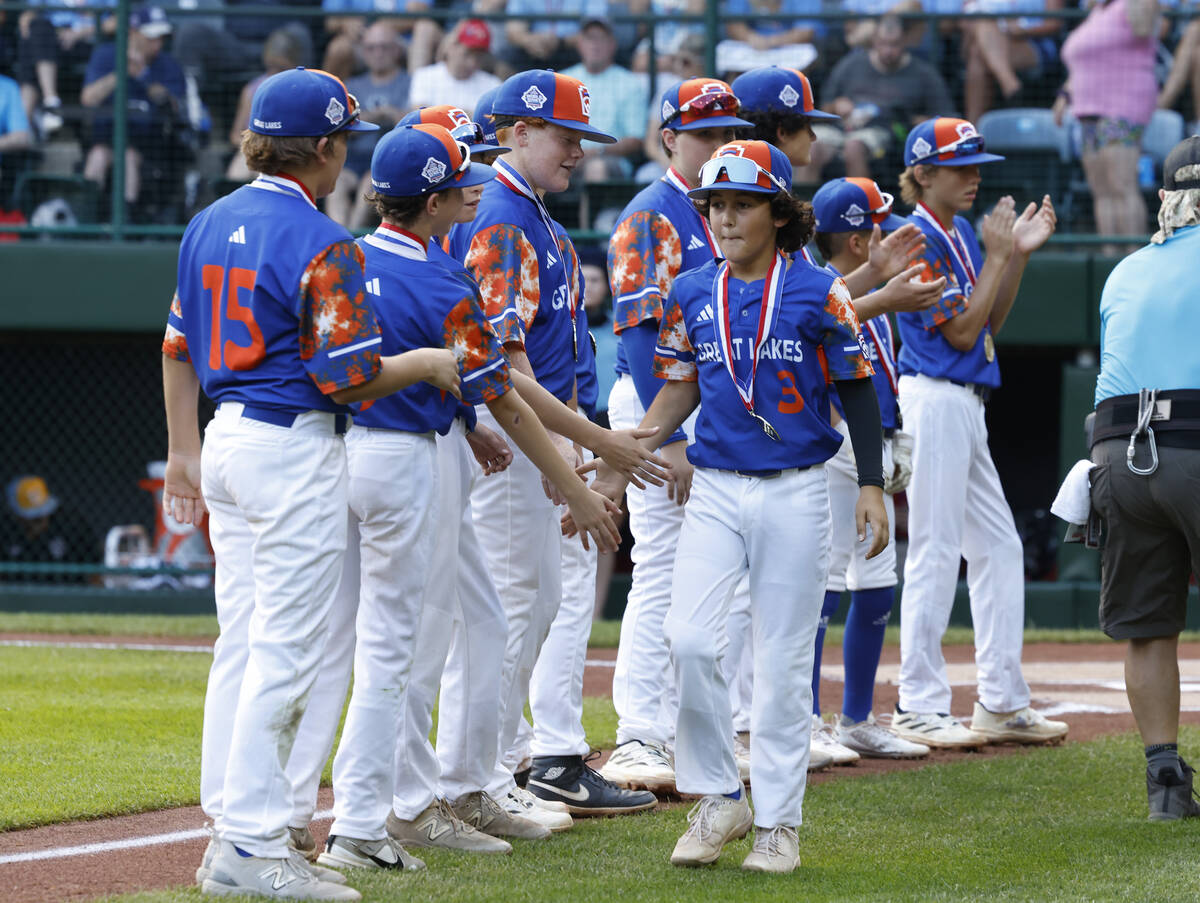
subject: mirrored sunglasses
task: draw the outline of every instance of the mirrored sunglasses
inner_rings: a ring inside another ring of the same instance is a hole
[[[700,187],[707,188],[716,186],[723,181],[744,184],[754,184],[765,188],[773,186],[783,193],[788,191],[786,184],[772,173],[760,166],[750,158],[733,155],[723,155],[706,161],[700,169]],[[763,177],[767,180],[764,184]]]

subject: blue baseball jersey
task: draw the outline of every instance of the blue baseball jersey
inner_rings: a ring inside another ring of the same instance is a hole
[[[231,401],[287,412],[347,412],[349,408],[335,404],[327,394],[371,380],[380,370],[381,334],[364,291],[361,253],[346,230],[319,212],[301,184],[285,176],[259,176],[254,182],[213,203],[191,220],[182,240],[179,254],[177,293],[171,307],[162,351],[170,357],[192,361],[205,394],[216,402]]]
[[[464,263],[479,285],[487,317],[504,345],[519,345],[527,355],[534,374],[540,384],[565,403],[574,395],[578,337],[575,311],[580,299],[577,264],[571,272],[574,249],[561,226],[550,220],[525,183],[512,168],[500,160],[493,164],[500,176],[485,186],[474,222],[454,225],[449,236],[449,253]]]
[[[878,399],[883,429],[896,429],[898,425],[897,382],[897,370],[893,332],[890,320],[886,314],[882,314],[862,323],[862,334],[865,341],[868,356],[874,371],[872,379]],[[844,412],[836,392],[831,395],[831,401],[838,414],[844,418]],[[826,264],[826,269],[835,276],[843,276],[830,264]]]
[[[366,286],[374,304],[382,333],[384,354],[390,355],[425,347],[444,347],[454,351],[459,364],[460,388],[465,404],[482,404],[500,397],[512,387],[506,358],[473,293],[465,282],[428,257],[419,238],[385,224],[358,242],[364,254]],[[459,403],[453,395],[422,381],[400,391],[361,406],[354,419],[359,426],[421,433],[435,430],[445,436],[458,412]]]
[[[966,352],[956,350],[937,328],[968,308],[975,278],[982,268],[982,255],[974,230],[965,218],[955,215],[950,236],[930,216],[914,214],[907,219],[922,229],[926,241],[923,257],[926,266],[921,277],[922,281],[933,281],[945,275],[947,282],[939,302],[923,311],[897,314],[897,324],[902,342],[898,363],[900,374],[916,374],[966,383],[975,383],[995,388],[1000,385],[1000,372],[997,360],[988,361],[985,349],[992,343],[990,326],[985,325],[972,348]]]
[[[622,331],[648,320],[660,322],[664,303],[679,273],[703,266],[719,253],[707,223],[687,196],[688,184],[672,169],[660,179],[640,191],[621,212],[609,243],[608,266],[613,305],[613,330],[618,337],[616,372],[630,374],[629,352],[620,340]],[[653,359],[633,363],[647,371],[653,369]]]
[[[581,305],[577,312],[577,328],[580,334],[579,345],[579,353],[576,370],[576,389],[578,409],[585,413],[590,420],[595,419],[599,395],[599,385],[596,356],[593,345],[594,340],[589,331],[586,311]]]
[[[655,359],[656,374],[662,379],[698,381],[701,400],[694,441],[687,454],[695,466],[729,470],[767,470],[809,466],[824,462],[835,454],[843,438],[828,422],[830,380],[868,378],[872,374],[848,290],[840,278],[797,259],[786,268],[779,306],[759,355],[759,366],[753,390],[755,413],[767,419],[780,437],[772,439],[747,411],[726,367],[716,324],[716,283],[720,262],[716,260],[678,277],[666,304]],[[739,380],[749,381],[764,280],[745,283],[730,277],[728,298],[733,365]]]

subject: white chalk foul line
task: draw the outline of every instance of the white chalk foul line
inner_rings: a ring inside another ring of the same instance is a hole
[[[214,648],[210,645],[180,645],[145,643],[128,643],[34,640],[0,640],[0,646],[9,647],[42,648],[64,648],[106,650],[119,650],[202,653],[212,654]]]
[[[121,840],[94,843],[65,847],[60,847],[14,854],[0,855],[0,865],[66,858],[90,855],[151,846],[180,843],[209,836],[209,828],[201,828],[128,838]],[[318,821],[331,819],[333,815],[332,810],[324,810],[315,814],[313,820]]]

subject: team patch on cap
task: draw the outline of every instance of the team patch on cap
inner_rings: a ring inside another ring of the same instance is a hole
[[[581,110],[584,117],[590,118],[590,94],[587,87],[581,83],[578,88]]]
[[[432,184],[440,183],[445,177],[447,170],[446,164],[434,157],[430,156],[427,160],[421,174],[426,180]]]
[[[913,143],[912,150],[913,154],[917,159],[921,159],[930,155],[933,150],[932,146],[923,138],[919,138]]]
[[[795,106],[801,99],[801,95],[789,83],[781,90],[779,95],[780,101],[790,108]]]
[[[544,106],[548,99],[546,96],[536,85],[532,85],[521,95],[521,99],[527,108],[534,111],[540,110]]]
[[[345,115],[345,106],[335,98],[331,97],[324,114],[331,124],[335,126],[341,123]]]
[[[668,100],[664,100],[662,104],[661,118],[664,122],[672,117],[676,111],[674,106]]]
[[[854,226],[860,226],[863,224],[865,217],[867,211],[864,210],[856,204],[851,204],[844,211],[843,216],[847,222]]]

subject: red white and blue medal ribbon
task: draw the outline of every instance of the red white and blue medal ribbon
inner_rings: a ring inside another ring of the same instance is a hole
[[[686,198],[690,187],[672,166],[662,178],[666,182],[678,190]],[[695,216],[701,223],[706,239],[714,257],[720,257],[720,251],[707,219],[695,211]]]
[[[548,212],[542,200],[523,177],[509,164],[498,158],[492,165],[497,173],[496,179],[514,192],[525,197],[535,205],[541,220],[549,235],[552,247],[559,250],[560,256],[564,254],[558,240],[558,236]],[[570,319],[574,359],[578,360],[578,336],[575,322],[576,314],[576,299],[571,289],[571,278],[566,259],[561,260],[563,272],[563,283],[566,296],[565,308]]]
[[[758,421],[769,438],[777,441],[781,438],[774,427],[763,417],[755,412],[754,399],[754,386],[760,353],[769,338],[771,329],[781,305],[786,264],[782,255],[777,252],[764,281],[764,289],[760,304],[759,317],[753,348],[749,382],[744,382],[738,379],[735,371],[731,330],[728,282],[730,277],[728,262],[722,262],[718,268],[713,288],[714,319],[725,367],[747,412]]]
[[[886,377],[893,394],[898,395],[898,385],[895,365],[890,322],[885,315],[880,320],[882,331],[886,333],[886,337],[880,335],[880,330],[876,329],[874,320],[865,321],[861,324],[872,340],[877,350],[877,357]]]
[[[956,229],[952,226],[949,234],[935,216],[923,202],[919,202],[914,210],[914,215],[930,223],[937,233],[945,239],[946,243],[959,265],[959,271],[965,274],[973,288],[977,280],[977,275],[969,254],[960,240]]]

